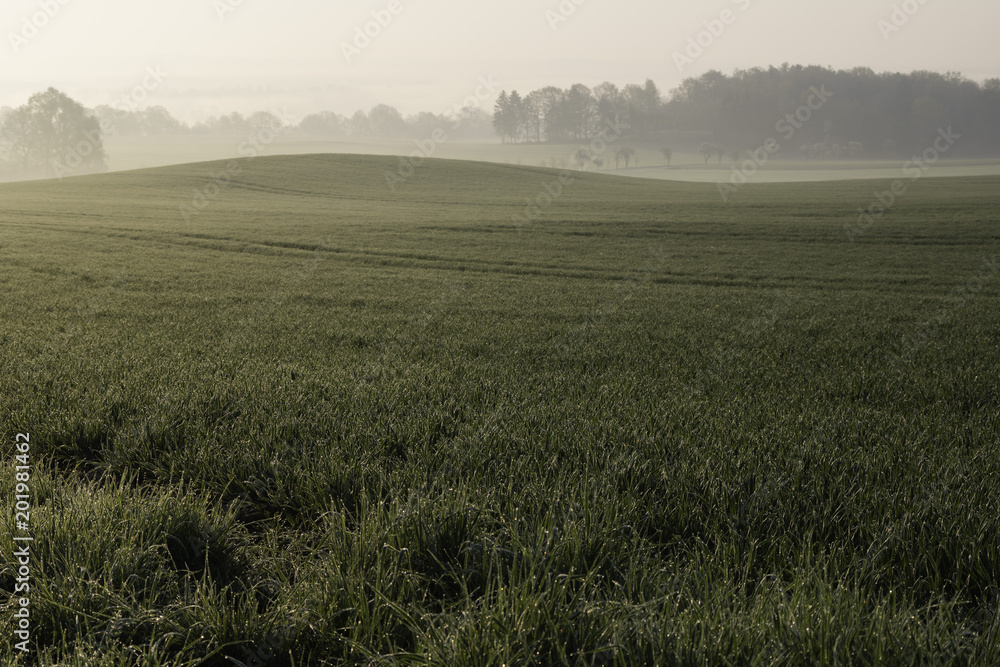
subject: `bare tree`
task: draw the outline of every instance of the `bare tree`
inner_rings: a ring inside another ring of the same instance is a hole
[[[707,165],[712,156],[715,154],[716,149],[716,145],[706,142],[704,142],[699,146],[698,151],[704,159],[706,165]]]
[[[636,150],[630,147],[622,147],[616,151],[615,155],[616,165],[616,169],[618,168],[621,161],[625,161],[625,167],[628,168],[630,163],[636,156]]]

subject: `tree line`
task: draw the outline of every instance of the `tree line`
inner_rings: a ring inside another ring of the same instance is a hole
[[[368,111],[360,110],[348,117],[332,111],[323,111],[307,115],[296,125],[287,125],[270,112],[262,111],[246,116],[236,113],[211,118],[201,123],[179,130],[197,134],[242,134],[263,126],[280,127],[290,132],[318,136],[393,139],[425,139],[438,129],[455,138],[468,139],[488,139],[492,137],[491,117],[488,112],[477,107],[465,107],[453,114],[437,114],[429,112],[422,112],[406,117],[394,107],[384,104],[378,104]],[[103,112],[99,108],[94,111],[99,115]]]
[[[586,140],[597,136],[605,127],[609,120],[621,121],[640,139],[645,139],[650,132],[661,124],[663,98],[654,81],[648,79],[644,85],[630,84],[621,89],[614,84],[606,82],[592,89],[582,84],[576,84],[567,89],[550,86],[536,90],[523,97],[515,90],[508,94],[503,90],[494,105],[493,128],[504,143],[535,142],[563,143]]]
[[[592,88],[579,83],[565,89],[550,86],[522,95],[515,90],[501,92],[494,107],[493,124],[496,135],[504,142],[577,142],[597,137],[611,119],[627,138],[648,143],[681,135],[708,160],[758,146],[772,136],[784,140],[783,151],[810,158],[875,156],[892,157],[926,148],[940,129],[951,126],[965,137],[960,153],[987,155],[1000,154],[1000,79],[990,79],[981,84],[952,72],[876,73],[869,68],[841,69],[785,65],[736,71],[730,76],[714,70],[687,80],[664,96],[652,80],[619,88],[608,81]],[[813,102],[820,87],[826,92],[818,106]]]
[[[664,96],[653,81],[620,87],[608,81],[597,86],[544,87],[522,96],[515,90],[499,93],[492,114],[472,105],[450,114],[423,112],[407,117],[385,103],[347,117],[331,111],[314,112],[293,125],[265,110],[251,114],[229,113],[188,126],[160,105],[135,110],[103,105],[89,110],[54,88],[35,94],[20,108],[0,107],[0,171],[19,176],[58,176],[65,171],[84,173],[106,169],[103,136],[196,134],[246,135],[265,128],[313,136],[399,139],[421,139],[443,130],[451,140],[500,140],[506,143],[573,143],[589,141],[612,129],[616,139],[699,151],[706,162],[735,156],[778,138],[782,154],[813,159],[848,157],[903,157],[925,149],[941,129],[949,127],[962,138],[953,155],[1000,155],[1000,78],[978,83],[953,72],[876,73],[866,67],[844,70],[787,65],[734,71],[730,76],[714,70],[688,79]],[[636,156],[619,145],[608,157],[628,165]],[[581,164],[603,158],[579,152],[574,159]],[[822,89],[821,103],[813,104]]]
[[[451,114],[419,113],[405,118],[396,108],[383,104],[377,105],[367,112],[360,110],[349,117],[328,111],[312,113],[294,124],[270,111],[260,111],[245,115],[236,112],[211,117],[202,122],[189,125],[177,119],[162,106],[131,109],[101,105],[89,110],[55,88],[31,96],[26,104],[16,108],[0,107],[0,173],[15,177],[57,177],[67,173],[81,174],[103,171],[107,168],[104,140],[105,136],[202,135],[250,135],[263,129],[319,137],[348,137],[405,140],[426,138],[437,132],[444,132],[450,139],[487,141],[493,138],[490,113],[477,107],[467,106]]]

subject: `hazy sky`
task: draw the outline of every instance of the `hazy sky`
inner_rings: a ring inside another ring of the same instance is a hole
[[[1000,52],[995,34],[1000,26],[1000,0],[985,0],[478,0],[1,0],[0,105],[19,105],[32,93],[54,85],[89,107],[114,102],[146,83],[132,98],[145,97],[140,106],[162,104],[184,120],[195,121],[220,112],[283,108],[296,117],[324,108],[346,114],[385,101],[407,114],[422,110],[444,112],[475,93],[481,77],[524,92],[544,85],[595,84],[608,80],[620,85],[653,78],[665,93],[685,78],[714,68],[729,73],[734,69],[790,63],[909,72],[913,70],[959,71],[976,81],[1000,76]],[[355,45],[358,28],[378,35]],[[703,47],[685,52],[699,33]],[[345,55],[345,43],[358,50]],[[151,78],[147,68],[163,73]]]

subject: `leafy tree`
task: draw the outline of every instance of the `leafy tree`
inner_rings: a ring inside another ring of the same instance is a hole
[[[468,138],[485,138],[492,135],[492,118],[488,112],[476,106],[465,106],[457,114],[455,120],[454,131],[457,136]]]
[[[534,143],[541,143],[544,124],[545,99],[540,89],[532,92],[525,97],[526,130],[529,136],[533,137]]]
[[[143,134],[143,126],[142,119],[129,110],[117,108],[106,105],[99,105],[93,110],[94,114],[110,136],[135,136]]]
[[[249,120],[241,114],[237,112],[233,112],[219,117],[211,117],[194,128],[197,132],[214,134],[231,135],[243,135],[253,131],[253,127]]]
[[[526,140],[530,133],[532,117],[536,112],[532,107],[532,103],[521,97],[515,89],[509,95],[503,90],[495,103],[493,124],[496,131],[501,137],[505,144],[508,138],[515,144],[522,139]]]
[[[406,135],[406,124],[400,112],[393,107],[383,104],[379,104],[372,108],[368,114],[368,120],[371,132],[375,137],[390,138],[400,138]]]
[[[501,137],[502,143],[506,143],[508,137],[513,136],[512,118],[510,97],[503,89],[495,103],[494,110],[493,125],[498,135]]]
[[[542,122],[542,134],[548,142],[555,142],[567,140],[569,136],[565,123],[565,91],[553,86],[548,86],[533,92],[532,95],[535,101],[535,105]]]
[[[658,123],[662,104],[661,95],[655,83],[651,80],[647,80],[643,86],[632,84],[626,86],[623,93],[627,105],[629,126],[640,139],[645,139]]]
[[[626,110],[622,93],[614,83],[604,82],[593,89],[593,95],[596,101],[597,114],[600,123],[620,121],[626,115]]]
[[[431,136],[437,130],[447,133],[451,132],[455,122],[446,116],[427,112],[421,112],[416,115],[409,117],[406,122],[408,134],[412,137],[421,139],[425,139]]]
[[[371,126],[368,117],[362,110],[358,110],[353,115],[348,123],[348,131],[350,136],[357,137],[369,136],[371,133]]]
[[[143,133],[147,135],[154,135],[177,134],[182,132],[186,129],[184,125],[170,114],[163,106],[153,106],[132,114],[139,117],[138,125]]]
[[[510,116],[508,120],[511,132],[512,142],[517,143],[521,137],[526,134],[525,127],[526,129],[528,114],[525,101],[515,89],[510,95],[508,112]]]
[[[307,134],[331,136],[342,136],[346,133],[347,119],[333,112],[325,111],[306,116],[298,125],[298,131]]]
[[[271,112],[265,111],[256,111],[247,118],[248,123],[255,132],[263,129],[274,131],[285,129],[284,122]]]
[[[87,113],[83,106],[56,89],[51,88],[31,96],[26,104],[8,113],[0,131],[0,150],[22,175],[50,177],[67,173],[86,173],[106,170],[106,156],[103,145],[103,134],[98,119]]]
[[[6,161],[23,174],[27,176],[30,172],[34,150],[34,134],[30,109],[26,105],[9,111],[4,116],[3,123],[0,127],[0,152],[6,157]]]
[[[574,84],[565,96],[565,110],[568,126],[574,139],[588,139],[592,136],[595,124],[597,105],[589,88],[582,84]]]

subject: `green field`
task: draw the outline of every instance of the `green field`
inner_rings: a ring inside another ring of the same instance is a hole
[[[726,205],[713,185],[579,174],[558,189],[558,170],[430,159],[392,193],[383,176],[399,164],[391,157],[310,155],[242,160],[237,175],[218,181],[226,163],[198,164],[0,186],[0,342],[2,591],[15,591],[15,435],[30,432],[32,658],[40,665],[269,665],[609,665],[999,664],[1000,638],[1000,176],[921,179],[852,241],[845,232],[890,180],[747,185]],[[0,605],[0,637],[12,647],[18,595]],[[524,225],[514,221],[532,200],[543,204]]]
[[[271,142],[254,146],[247,143],[248,136],[200,135],[107,137],[105,141],[111,170],[126,170],[212,160],[224,160],[240,154],[240,147],[266,155],[300,155],[322,153],[384,155],[409,155],[418,148],[413,141],[360,138],[335,138],[279,133]],[[676,145],[669,166],[660,151],[670,140],[651,143],[623,140],[595,153],[603,160],[602,166],[587,165],[588,171],[644,178],[713,183],[729,181],[735,164],[728,157],[720,163],[713,158],[708,165],[694,148],[684,149]],[[797,151],[786,148],[752,175],[751,182],[761,183],[900,178],[905,159],[863,159],[805,160]],[[589,142],[573,144],[521,144],[481,143],[450,140],[433,146],[433,158],[483,161],[524,166],[541,166],[564,169],[579,169],[573,155]],[[948,158],[940,161],[923,175],[930,177],[1000,176],[1000,159],[954,159]],[[614,151],[625,144],[636,148],[639,163],[626,167],[623,162],[615,166]]]

